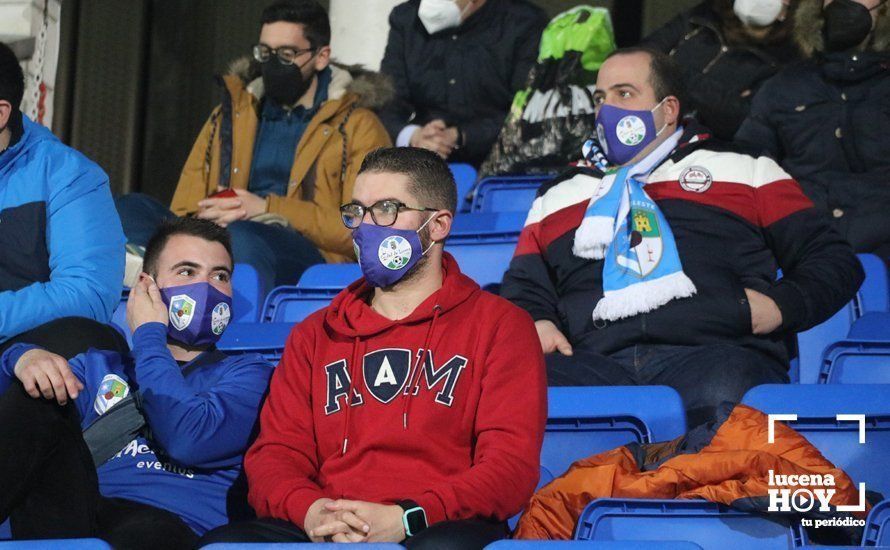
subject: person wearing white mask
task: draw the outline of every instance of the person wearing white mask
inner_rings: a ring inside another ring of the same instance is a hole
[[[715,137],[730,141],[749,112],[751,100],[762,83],[788,64],[800,58],[800,54],[791,37],[791,15],[797,0],[707,0],[687,11],[682,13],[643,40],[642,45],[673,56],[683,69],[683,75],[697,120],[710,129]]]
[[[528,0],[410,0],[395,7],[389,17],[390,31],[381,71],[392,79],[397,96],[378,113],[397,146],[414,146],[431,150],[450,161],[481,165],[494,142],[516,91],[524,86],[528,72],[536,58],[540,36],[547,22],[546,14]]]

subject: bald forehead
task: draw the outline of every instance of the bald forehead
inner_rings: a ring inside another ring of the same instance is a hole
[[[611,57],[604,62],[599,71],[597,81],[597,88],[604,91],[613,86],[624,83],[629,83],[638,87],[642,85],[649,86],[651,56],[644,52],[634,52],[625,54],[619,54]]]

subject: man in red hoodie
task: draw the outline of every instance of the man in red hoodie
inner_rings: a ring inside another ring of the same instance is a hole
[[[261,431],[245,460],[250,502],[261,519],[226,527],[210,534],[201,542],[403,542],[408,548],[480,548],[507,535],[505,520],[519,512],[536,488],[546,412],[545,369],[533,322],[526,312],[485,291],[459,271],[456,261],[442,249],[450,231],[457,200],[454,181],[446,163],[429,151],[412,148],[379,149],[367,156],[356,180],[352,200],[340,208],[344,223],[351,229],[364,276],[338,295],[329,307],[310,316],[292,331],[261,416]]]

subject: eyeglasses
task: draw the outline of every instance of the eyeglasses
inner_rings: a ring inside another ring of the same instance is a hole
[[[385,199],[377,202],[368,207],[355,203],[348,203],[340,206],[341,219],[346,227],[350,229],[357,229],[361,224],[366,212],[370,211],[371,217],[375,224],[379,226],[391,226],[396,222],[400,211],[408,210],[413,211],[428,211],[435,212],[439,210],[432,208],[420,208],[410,207],[398,201],[389,199]]]
[[[273,49],[263,44],[258,44],[253,47],[253,56],[255,60],[261,63],[265,63],[269,61],[274,54],[282,65],[291,65],[295,63],[296,58],[308,52],[314,52],[318,48],[298,49],[286,46]]]

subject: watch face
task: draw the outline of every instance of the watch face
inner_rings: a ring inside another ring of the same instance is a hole
[[[412,536],[418,533],[427,527],[427,520],[425,512],[422,508],[418,507],[405,512],[406,534]]]

